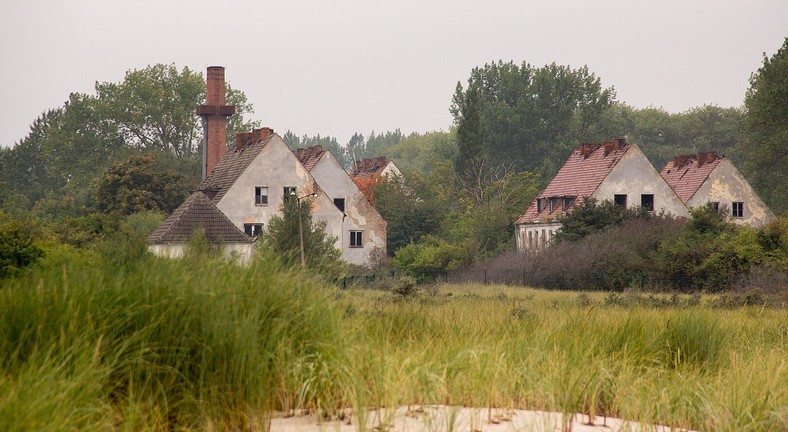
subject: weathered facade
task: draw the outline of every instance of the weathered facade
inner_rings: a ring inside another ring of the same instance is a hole
[[[336,247],[342,251],[342,258],[347,262],[359,265],[367,264],[373,255],[385,253],[386,245],[386,223],[380,215],[365,197],[331,153],[320,146],[316,146],[308,148],[296,150],[295,155],[314,178],[328,197],[343,214],[342,219],[334,223],[329,232],[340,237]]]
[[[687,217],[689,210],[651,164],[639,148],[633,144],[627,143],[622,139],[595,144],[583,144],[573,152],[553,179],[516,222],[516,236],[517,250],[521,252],[534,252],[542,249],[551,243],[557,231],[561,228],[560,217],[572,211],[574,207],[591,198],[599,202],[608,200],[626,208],[643,207],[651,211]]]
[[[775,219],[775,216],[729,159],[714,152],[707,152],[686,156],[677,156],[664,167],[660,174],[670,186],[674,189],[681,200],[690,208],[695,208],[709,204],[718,209],[727,208],[731,221],[738,224],[760,227]]]

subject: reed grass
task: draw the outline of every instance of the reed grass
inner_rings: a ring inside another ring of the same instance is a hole
[[[323,418],[341,415],[349,408],[359,430],[369,423],[385,429],[397,407],[437,404],[506,410],[530,409],[620,417],[637,422],[711,431],[787,431],[788,427],[788,310],[753,306],[725,310],[708,306],[713,299],[686,298],[649,301],[610,301],[605,293],[556,292],[488,285],[445,285],[407,296],[362,289],[338,291],[299,271],[283,268],[272,256],[261,256],[246,268],[204,258],[175,261],[148,258],[118,270],[95,260],[65,260],[9,282],[0,289],[0,430],[265,430],[270,413],[316,412]],[[431,430],[453,430],[455,409],[438,422],[424,426]],[[474,424],[482,425],[486,419],[474,418]]]

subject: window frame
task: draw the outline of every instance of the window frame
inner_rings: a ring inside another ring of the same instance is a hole
[[[654,194],[641,194],[641,208],[643,208],[650,212],[653,212],[655,207],[654,200]],[[646,204],[645,199],[650,196],[650,204],[648,207]]]
[[[744,202],[734,202],[736,201],[732,202],[731,211],[731,216],[734,218],[744,218]]]
[[[263,233],[264,225],[263,223],[244,223],[244,233],[250,237],[255,238],[259,237]],[[255,227],[259,228],[258,234],[254,234],[254,228],[257,228]]]
[[[283,189],[283,201],[284,201],[291,198],[291,196],[293,197],[297,197],[297,186],[284,186]],[[296,195],[291,195],[291,192],[296,194]]]
[[[350,236],[349,247],[354,248],[363,248],[363,230],[349,230]]]
[[[268,186],[255,186],[255,206],[267,206],[269,201]],[[265,191],[265,194],[262,194],[263,190]]]

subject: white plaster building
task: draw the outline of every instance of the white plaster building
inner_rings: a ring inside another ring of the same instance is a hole
[[[739,224],[760,227],[774,220],[775,216],[729,159],[714,152],[685,156],[677,156],[664,167],[660,174],[670,186],[674,189],[681,200],[690,208],[696,208],[710,203],[714,208],[727,208],[732,222]]]
[[[516,222],[516,238],[517,250],[521,252],[536,252],[550,244],[561,225],[559,219],[586,200],[592,198],[599,202],[608,200],[627,208],[642,207],[658,213],[665,213],[680,217],[688,216],[687,208],[670,186],[666,183],[639,148],[633,144],[626,143],[624,138],[596,144],[584,144],[577,148],[549,184],[534,200],[523,215]]]

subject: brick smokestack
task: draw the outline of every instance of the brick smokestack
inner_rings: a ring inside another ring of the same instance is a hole
[[[203,148],[203,179],[209,174],[226,152],[227,147],[226,138],[226,118],[235,113],[235,107],[226,105],[224,67],[218,66],[207,67],[206,98],[206,105],[197,106],[197,114],[201,116],[203,120],[204,135]]]

